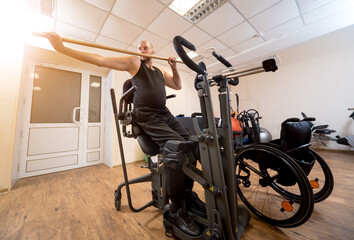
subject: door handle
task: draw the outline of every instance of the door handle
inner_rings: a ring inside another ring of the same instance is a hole
[[[77,110],[81,110],[79,111],[82,112],[80,111],[84,109],[81,107],[75,107],[73,110],[73,122],[77,124],[82,123],[82,114],[80,114],[80,116],[79,121],[76,121],[76,116]]]

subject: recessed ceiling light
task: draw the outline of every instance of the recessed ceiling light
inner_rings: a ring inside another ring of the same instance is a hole
[[[199,21],[211,12],[221,5],[227,1],[225,0],[175,0],[170,4],[169,8],[170,8],[188,20],[193,23],[195,23]]]
[[[200,56],[199,55],[198,53],[197,55],[197,53],[193,51],[190,51],[186,54],[190,57],[188,58],[195,59]],[[179,57],[177,60],[181,61],[181,60]]]

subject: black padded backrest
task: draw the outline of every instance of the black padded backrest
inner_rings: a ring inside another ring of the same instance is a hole
[[[291,118],[283,122],[281,128],[281,146],[284,151],[288,151],[306,144],[310,143],[311,139],[311,128],[307,122],[301,121],[296,118]],[[301,149],[290,154],[293,157],[297,159],[307,159],[309,156],[309,148],[308,147]]]
[[[123,94],[127,91],[132,87],[132,84],[131,79],[129,79],[125,81],[123,85]],[[129,96],[128,100],[127,98],[126,101],[128,104],[133,102],[133,95],[135,94],[132,94],[130,98]]]
[[[133,115],[132,127],[131,129],[134,137],[138,140],[138,142],[143,152],[148,155],[153,156],[161,152],[162,151],[161,147],[156,144],[149,136],[144,133],[138,125],[134,123],[134,117]],[[127,91],[132,87],[132,83],[130,78],[124,82],[123,87],[123,94]],[[131,104],[133,101],[133,93],[132,96],[128,98],[125,100],[127,104]]]

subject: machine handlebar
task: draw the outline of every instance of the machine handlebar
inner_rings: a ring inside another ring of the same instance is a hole
[[[176,36],[175,38],[174,36],[173,43],[174,47],[178,55],[185,64],[192,70],[198,73],[199,74],[204,74],[205,72],[203,68],[199,66],[188,56],[183,47],[184,46],[189,49],[193,51],[197,50],[196,49],[194,45],[182,37],[180,36]]]

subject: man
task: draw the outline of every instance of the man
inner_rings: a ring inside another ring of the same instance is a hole
[[[166,179],[169,196],[171,200],[170,209],[170,219],[173,224],[189,235],[196,236],[201,234],[200,229],[189,216],[184,205],[186,205],[192,210],[205,213],[205,206],[198,197],[192,190],[193,185],[193,181],[184,175],[181,166],[184,157],[165,146],[168,140],[185,141],[189,139],[189,134],[181,124],[175,120],[173,116],[166,107],[166,93],[165,86],[177,90],[181,89],[181,80],[177,69],[176,62],[174,57],[169,57],[168,62],[172,71],[172,75],[164,70],[153,66],[151,58],[130,56],[122,57],[104,57],[99,55],[75,50],[64,46],[61,37],[55,33],[46,33],[46,36],[56,51],[72,57],[79,60],[100,66],[122,71],[130,72],[132,84],[137,86],[137,90],[134,94],[133,100],[135,121],[146,134],[160,146],[163,147],[163,151],[166,170]],[[142,41],[139,45],[139,52],[145,54],[154,55],[154,50],[152,44],[146,41]]]

